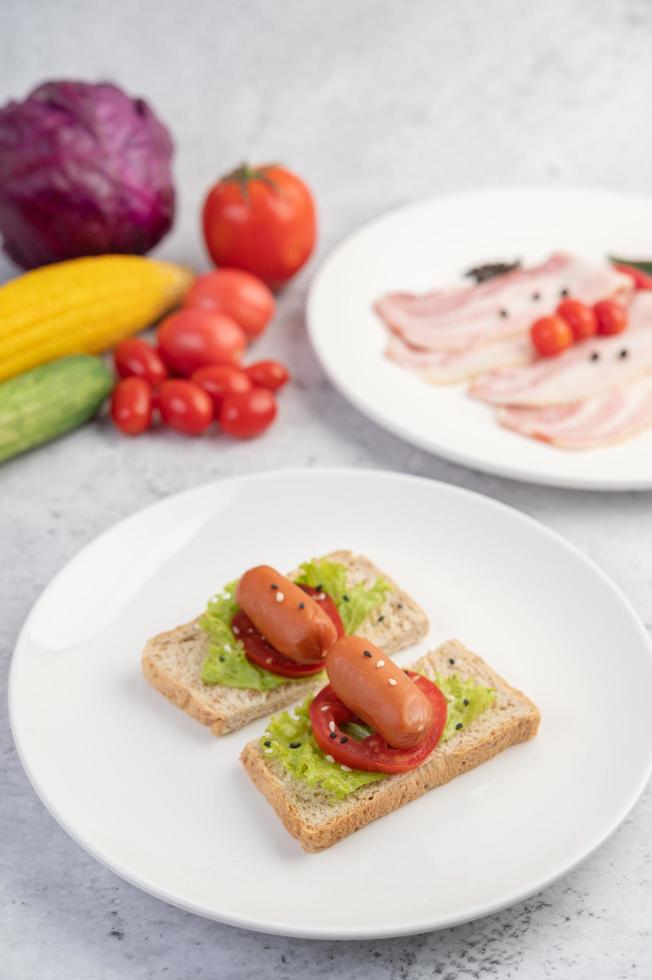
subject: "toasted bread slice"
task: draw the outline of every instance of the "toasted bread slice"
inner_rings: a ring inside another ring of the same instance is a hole
[[[258,739],[248,742],[241,753],[241,760],[251,779],[270,802],[286,828],[308,852],[316,852],[328,847],[366,825],[493,757],[508,747],[531,738],[536,734],[540,719],[539,710],[525,695],[511,687],[485,664],[483,660],[466,649],[459,641],[451,639],[413,664],[413,669],[432,678],[453,674],[473,679],[496,690],[495,702],[466,729],[438,746],[426,761],[416,769],[364,786],[337,803],[330,803],[323,795],[292,777],[276,760],[265,755]]]
[[[221,735],[240,728],[252,720],[281,709],[323,686],[323,676],[290,682],[271,690],[262,691],[204,684],[200,678],[209,643],[208,637],[195,620],[148,640],[142,655],[142,669],[147,680],[168,699],[198,721],[209,727],[214,735]],[[390,654],[397,652],[423,639],[428,629],[428,619],[421,607],[367,558],[347,551],[334,551],[325,558],[346,565],[349,584],[363,582],[372,585],[381,574],[390,584],[385,600],[364,622],[359,631]]]

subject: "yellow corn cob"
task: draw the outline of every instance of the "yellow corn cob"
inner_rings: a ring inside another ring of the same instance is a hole
[[[0,287],[0,381],[61,356],[82,353],[99,353],[116,345],[120,340],[147,327],[179,303],[193,279],[193,273],[184,267],[138,256],[107,255],[76,259],[46,266],[26,273]]]

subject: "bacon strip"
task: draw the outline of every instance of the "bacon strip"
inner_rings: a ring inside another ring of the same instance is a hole
[[[462,382],[479,375],[505,367],[523,366],[531,363],[535,356],[535,351],[528,337],[509,338],[490,344],[483,344],[458,352],[424,350],[410,347],[399,336],[391,336],[385,352],[387,357],[399,365],[411,370],[430,383],[443,385]]]
[[[555,445],[561,448],[576,450],[596,448],[622,441],[652,427],[652,374],[648,374],[634,382],[626,389],[610,390],[587,399],[564,405],[539,408],[514,407],[510,406],[499,408],[497,415],[500,424],[511,430]]]
[[[564,253],[556,253],[543,263],[529,269],[518,269],[480,284],[442,290],[423,295],[391,293],[379,298],[374,308],[390,331],[399,336],[411,347],[434,351],[467,351],[477,345],[526,334],[535,318],[554,312],[564,291],[586,303],[591,303],[604,298],[612,298],[628,303],[633,291],[633,282],[630,276],[620,273],[607,264],[593,264]]]
[[[575,345],[559,356],[538,360],[530,366],[495,372],[474,383],[469,390],[471,396],[494,405],[513,405],[537,407],[575,402],[610,389],[623,387],[652,370],[652,292],[638,292],[629,309],[629,327],[624,333],[610,337],[600,337]]]

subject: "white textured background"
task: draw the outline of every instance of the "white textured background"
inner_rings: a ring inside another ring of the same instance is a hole
[[[175,133],[180,207],[177,226],[160,253],[202,267],[206,264],[198,232],[198,205],[209,182],[241,160],[281,160],[305,175],[319,197],[322,253],[360,223],[386,209],[436,192],[507,183],[585,184],[643,192],[652,191],[652,4],[643,0],[475,0],[339,0],[261,0],[173,2],[169,0],[3,0],[0,10],[0,100],[21,96],[41,79],[60,76],[113,80],[150,100]],[[1,711],[0,866],[0,976],[9,980],[99,980],[155,978],[341,978],[345,980],[539,978],[646,978],[652,976],[652,802],[649,794],[614,838],[578,870],[533,900],[474,924],[412,939],[344,944],[287,940],[238,932],[175,910],[125,884],[85,855],[54,823],[32,792],[14,754],[3,699]],[[3,687],[15,636],[34,599],[56,570],[98,532],[152,500],[211,478],[279,466],[344,464],[381,467],[431,476],[485,492],[536,516],[578,544],[622,586],[652,629],[652,495],[604,495],[539,489],[479,474],[432,458],[399,442],[359,416],[328,386],[307,346],[301,314],[314,260],[280,301],[279,316],[261,350],[287,358],[297,381],[284,395],[280,422],[262,441],[243,445],[218,439],[193,441],[160,433],[133,442],[98,424],[0,469],[0,643]]]

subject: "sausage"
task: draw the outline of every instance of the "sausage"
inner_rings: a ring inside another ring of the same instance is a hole
[[[361,637],[350,636],[339,639],[329,650],[325,664],[330,683],[335,693],[346,706],[383,737],[390,746],[399,749],[411,748],[421,743],[434,722],[434,712],[431,702],[409,677],[378,647]]]
[[[236,592],[236,600],[260,632],[277,651],[299,663],[314,663],[322,660],[337,638],[337,631],[335,625],[317,601],[307,594],[289,579],[270,566],[262,565],[249,570],[240,578]]]

